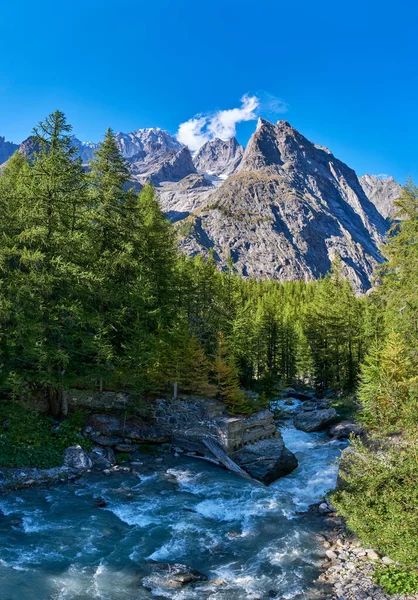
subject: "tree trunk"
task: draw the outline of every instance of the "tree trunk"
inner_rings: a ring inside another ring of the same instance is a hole
[[[46,392],[49,410],[49,413],[55,418],[60,417],[62,412],[62,390],[55,388],[49,385]]]

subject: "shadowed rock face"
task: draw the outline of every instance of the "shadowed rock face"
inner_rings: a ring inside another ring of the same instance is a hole
[[[282,437],[278,432],[276,437],[259,441],[245,446],[240,450],[233,454],[233,459],[237,464],[248,472],[250,476],[266,485],[270,484],[279,478],[291,473],[298,465],[297,459],[293,453],[285,447]]]
[[[364,175],[359,180],[364,191],[369,200],[374,204],[381,215],[385,218],[389,218],[393,216],[396,211],[394,204],[394,201],[400,197],[403,188],[391,177],[380,178],[374,175]]]
[[[0,164],[1,164],[8,160],[8,159],[19,147],[19,145],[8,141],[6,141],[5,137],[0,137]]]
[[[374,266],[382,260],[379,249],[387,230],[387,222],[366,195],[354,171],[333,156],[329,150],[311,143],[285,121],[279,121],[276,125],[260,119],[256,131],[250,140],[236,173],[228,178],[218,189],[205,197],[205,206],[200,208],[192,230],[180,246],[189,254],[208,251],[211,247],[222,265],[226,265],[230,254],[238,272],[245,276],[291,280],[298,279],[311,280],[327,273],[334,257],[338,255],[342,260],[344,273],[351,279],[357,291],[362,292],[370,288],[370,279]]]

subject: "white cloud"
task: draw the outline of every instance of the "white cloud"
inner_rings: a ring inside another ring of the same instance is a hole
[[[176,137],[182,143],[188,146],[191,151],[194,151],[201,147],[206,141],[216,138],[226,140],[235,136],[236,132],[236,125],[241,122],[254,120],[258,118],[261,107],[266,107],[266,100],[261,101],[258,95],[249,95],[245,94],[241,99],[241,106],[236,108],[225,110],[220,110],[208,115],[198,115],[181,124],[180,125]],[[283,112],[287,109],[287,105],[282,101],[272,96],[268,96],[268,101],[270,112]]]
[[[210,119],[208,125],[208,132],[213,137],[217,137],[223,140],[229,139],[235,136],[237,123],[246,121],[255,120],[257,117],[256,111],[259,105],[259,99],[255,96],[244,95],[241,99],[241,107],[228,110],[217,111]]]
[[[196,150],[204,144],[209,138],[207,134],[202,132],[205,127],[207,122],[207,118],[198,116],[187,121],[181,124],[180,125],[176,136],[179,141],[189,147],[190,150]]]

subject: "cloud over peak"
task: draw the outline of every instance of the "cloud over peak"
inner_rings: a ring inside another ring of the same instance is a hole
[[[250,95],[244,94],[241,99],[241,107],[224,110],[220,110],[208,115],[197,115],[185,122],[180,124],[176,136],[179,141],[188,146],[191,151],[197,150],[206,142],[215,138],[219,138],[223,140],[227,140],[235,136],[236,132],[236,125],[241,122],[254,120],[258,118],[262,103],[258,95]],[[284,112],[288,107],[279,99],[275,99],[275,112]]]

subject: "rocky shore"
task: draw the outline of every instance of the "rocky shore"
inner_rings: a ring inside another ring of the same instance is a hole
[[[326,533],[317,537],[323,545],[325,560],[322,566],[323,570],[317,581],[321,588],[324,584],[330,587],[329,600],[418,600],[418,595],[387,594],[381,587],[374,582],[373,578],[375,571],[396,564],[389,557],[380,555],[375,549],[363,547],[360,541],[348,531],[342,518],[336,515],[331,504],[326,502],[310,507],[311,512],[323,515],[326,527]]]

